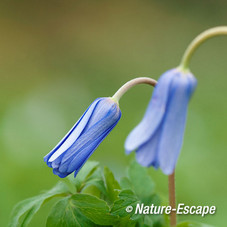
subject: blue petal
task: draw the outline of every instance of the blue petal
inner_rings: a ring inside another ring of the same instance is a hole
[[[173,173],[179,155],[183,140],[187,110],[188,102],[193,92],[196,85],[196,81],[191,73],[186,75],[181,73],[175,76],[171,86],[171,90],[168,102],[165,116],[163,120],[161,132],[160,141],[158,149],[158,156],[160,167],[164,173],[168,175]]]
[[[163,74],[160,78],[154,90],[153,95],[143,119],[137,127],[131,132],[127,138],[125,143],[125,147],[126,153],[129,153],[134,150],[141,146],[149,140],[153,135],[154,134],[161,123],[165,113],[166,109],[167,102],[169,94],[169,89],[171,85],[171,83],[175,75],[179,73],[180,72],[176,69],[172,69]]]
[[[58,170],[57,174],[58,176],[60,172],[61,173],[64,175],[67,175],[75,171],[74,177],[75,175],[75,178],[77,174],[87,160],[92,154],[99,145],[105,138],[114,127],[116,126],[117,122],[119,121],[117,121],[109,128],[99,137],[96,140],[89,144],[87,144],[80,149],[82,150],[76,151],[78,152],[74,155],[64,163],[62,164]],[[120,115],[119,118],[118,120],[120,119]]]
[[[53,173],[56,175],[57,175],[62,178],[64,178],[69,174],[67,173],[62,173],[57,170],[58,169],[53,169]]]
[[[73,171],[80,169],[83,164],[89,157],[101,142],[113,128],[117,123],[121,117],[121,113],[119,107],[114,101],[110,100],[103,100],[98,104],[94,110],[90,120],[82,134],[73,144],[63,155],[61,162],[59,166],[59,172],[65,172],[70,173]],[[92,121],[93,125],[90,124]],[[92,119],[95,118],[95,121]]]
[[[119,107],[117,103],[110,98],[103,98],[96,107],[93,112],[94,112],[91,117],[88,123],[84,132],[94,125],[95,123],[96,125],[99,121],[103,121],[107,116],[108,115],[110,115],[110,124],[111,124],[117,120],[119,116]],[[106,124],[104,121],[103,124]]]
[[[75,155],[73,154],[83,146],[91,142],[97,138],[107,129],[117,121],[119,120],[120,110],[116,103],[114,101],[110,102],[109,101],[105,102],[103,101],[98,104],[94,110],[90,119],[88,125],[81,135],[73,144],[69,149],[70,150],[74,150],[74,152],[66,152],[62,161],[63,162],[65,162],[69,157]],[[100,113],[99,109],[100,110],[101,108],[102,112]],[[93,124],[92,126],[90,123],[91,121]],[[93,121],[93,118],[95,118],[95,121]]]
[[[143,166],[148,167],[152,165],[153,167],[157,168],[159,167],[159,163],[158,159],[157,150],[160,139],[160,130],[159,128],[156,132],[148,142],[144,144],[136,150],[136,159],[139,164]]]
[[[96,106],[102,99],[103,98],[98,98],[100,99],[96,99],[88,108],[82,116],[76,123],[72,128],[66,135],[57,145],[51,152],[44,157],[44,161],[47,162],[48,166],[52,164],[48,163],[51,162],[58,158],[69,146],[71,146],[74,141],[79,137],[90,118],[92,114],[92,113]]]
[[[93,149],[86,148],[85,147],[86,151],[85,150],[81,152],[80,153],[77,157],[74,157],[74,158],[70,164],[68,168],[68,171],[75,171],[74,178],[78,172],[82,167],[87,160],[93,153],[99,145],[106,137],[112,129],[116,126],[117,122],[113,125],[113,126],[106,131],[94,144],[89,147]]]

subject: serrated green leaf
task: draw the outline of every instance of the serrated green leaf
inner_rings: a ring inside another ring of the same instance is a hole
[[[121,217],[132,216],[134,213],[136,205],[139,201],[136,195],[130,190],[122,190],[119,194],[119,199],[115,201],[111,210],[111,213],[115,215],[117,215]],[[126,210],[127,207],[131,206],[130,207],[132,206],[133,208],[132,212],[128,213]]]
[[[120,186],[116,179],[115,179],[113,174],[108,167],[104,167],[104,173],[105,181],[106,185],[107,197],[110,202],[111,203],[113,203],[117,198],[118,200],[119,189],[120,191]]]
[[[14,208],[11,215],[10,221],[8,226],[11,227],[23,226],[24,227],[28,225],[32,218],[37,212],[43,204],[45,202],[54,197],[67,195],[69,192],[67,185],[60,181],[57,185],[50,190],[37,196],[30,198],[29,198],[18,203]],[[25,215],[21,221],[21,225],[20,222],[21,217],[25,214]]]
[[[127,198],[131,199],[136,198],[138,200],[137,196],[135,194],[132,190],[128,189],[120,191],[119,196],[120,199],[129,199]]]
[[[139,198],[142,201],[154,193],[154,183],[151,178],[148,174],[146,168],[145,168],[141,166],[135,161],[133,161],[130,165],[128,171],[129,179],[131,183],[132,187],[136,194]]]
[[[87,227],[91,227],[98,226],[95,224],[87,218],[81,213],[79,209],[78,210],[72,202],[70,197],[61,200],[53,207],[48,217],[46,225],[48,227],[82,227],[86,226]]]
[[[96,224],[103,225],[112,225],[116,222],[118,221],[118,217],[113,215],[110,213],[110,209],[108,205],[105,201],[98,198],[94,196],[86,194],[76,194],[71,197],[71,202],[83,215]]]
[[[215,227],[213,226],[201,223],[194,222],[188,221],[180,223],[176,226],[179,227]]]

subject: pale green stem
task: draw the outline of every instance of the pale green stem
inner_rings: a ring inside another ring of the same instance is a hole
[[[181,63],[179,67],[180,68],[185,71],[189,70],[188,69],[190,60],[196,49],[204,42],[208,39],[216,36],[223,35],[227,35],[227,26],[218,26],[220,27],[215,27],[207,30],[203,32],[194,39],[190,44],[186,50],[183,56]]]
[[[146,77],[140,77],[133,79],[124,84],[112,97],[115,101],[119,102],[120,99],[128,90],[136,85],[141,84],[148,84],[154,86],[157,84],[157,81],[153,79]]]

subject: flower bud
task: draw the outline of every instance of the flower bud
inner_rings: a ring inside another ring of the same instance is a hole
[[[117,103],[113,99],[109,98],[98,98],[91,104],[79,120],[67,134],[51,152],[44,157],[44,161],[46,162],[49,167],[53,168],[53,173],[63,178],[75,171],[75,176],[87,160],[102,141],[109,133],[115,126],[119,120],[121,116],[121,112]]]

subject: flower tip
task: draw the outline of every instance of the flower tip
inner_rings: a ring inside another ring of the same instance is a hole
[[[161,168],[162,170],[165,175],[169,175],[173,174],[174,170],[175,170],[175,166],[171,168],[168,168],[169,166],[168,165],[162,168],[161,166]],[[166,167],[167,167],[167,168],[166,168]]]
[[[133,150],[130,150],[126,148],[125,147],[125,152],[128,156]]]

